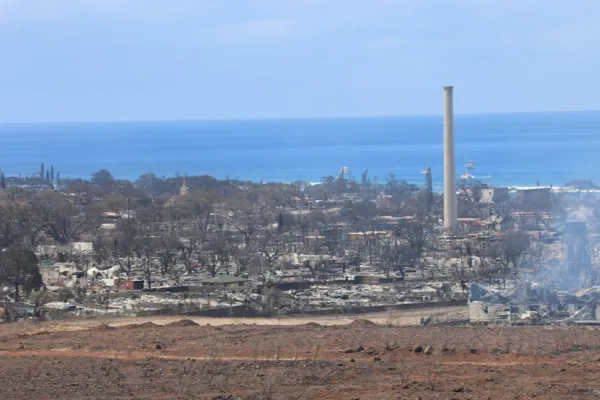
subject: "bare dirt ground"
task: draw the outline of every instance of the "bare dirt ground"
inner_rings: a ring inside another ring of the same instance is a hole
[[[198,325],[193,321],[174,320],[162,326],[147,321],[141,324],[113,326],[104,324],[69,330],[45,330],[43,325],[32,326],[15,324],[0,326],[0,376],[4,377],[0,398],[13,399],[261,399],[566,399],[600,399],[600,374],[600,331],[591,328],[561,327],[419,327],[378,325],[366,320],[357,320],[347,325],[323,325],[313,321],[307,324],[285,325],[232,324],[228,325]],[[414,352],[415,347],[422,347],[422,352]]]

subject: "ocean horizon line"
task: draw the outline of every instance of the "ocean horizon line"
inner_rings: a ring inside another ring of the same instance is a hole
[[[396,114],[368,115],[344,116],[323,116],[289,117],[223,118],[190,118],[168,119],[144,119],[102,120],[88,120],[26,121],[0,121],[0,126],[23,125],[61,125],[108,124],[171,123],[220,123],[243,122],[267,122],[271,121],[276,122],[280,121],[284,122],[303,121],[344,120],[392,119],[431,118],[442,118],[443,114],[433,114]],[[455,113],[455,118],[470,117],[518,116],[545,115],[552,114],[556,115],[565,114],[569,115],[576,114],[593,114],[600,113],[600,109],[591,109],[589,110],[569,110],[547,111],[525,111],[503,112],[467,113]]]

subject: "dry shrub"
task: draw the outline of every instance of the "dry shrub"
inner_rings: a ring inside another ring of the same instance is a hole
[[[265,400],[274,400],[282,377],[283,371],[276,369],[272,369],[265,373],[258,372],[256,375],[256,379],[259,387],[261,397]]]

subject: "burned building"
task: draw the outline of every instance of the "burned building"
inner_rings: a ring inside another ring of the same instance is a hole
[[[468,302],[468,313],[470,322],[476,324],[510,324],[511,308],[511,304],[510,295],[499,291],[490,287],[474,283],[471,283]]]
[[[518,190],[516,194],[516,201],[528,210],[543,211],[549,212],[553,210],[554,203],[551,188],[528,188]]]
[[[593,287],[581,290],[575,293],[556,291],[551,283],[547,284],[530,282],[521,284],[503,291],[476,283],[471,284],[469,297],[468,308],[469,319],[471,324],[535,325],[549,324],[554,325],[577,324],[600,324],[600,287]]]

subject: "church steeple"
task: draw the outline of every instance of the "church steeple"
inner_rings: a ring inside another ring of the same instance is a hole
[[[186,183],[187,175],[187,173],[184,177],[183,182],[180,188],[180,196],[184,196],[188,194],[189,194],[189,188]]]

